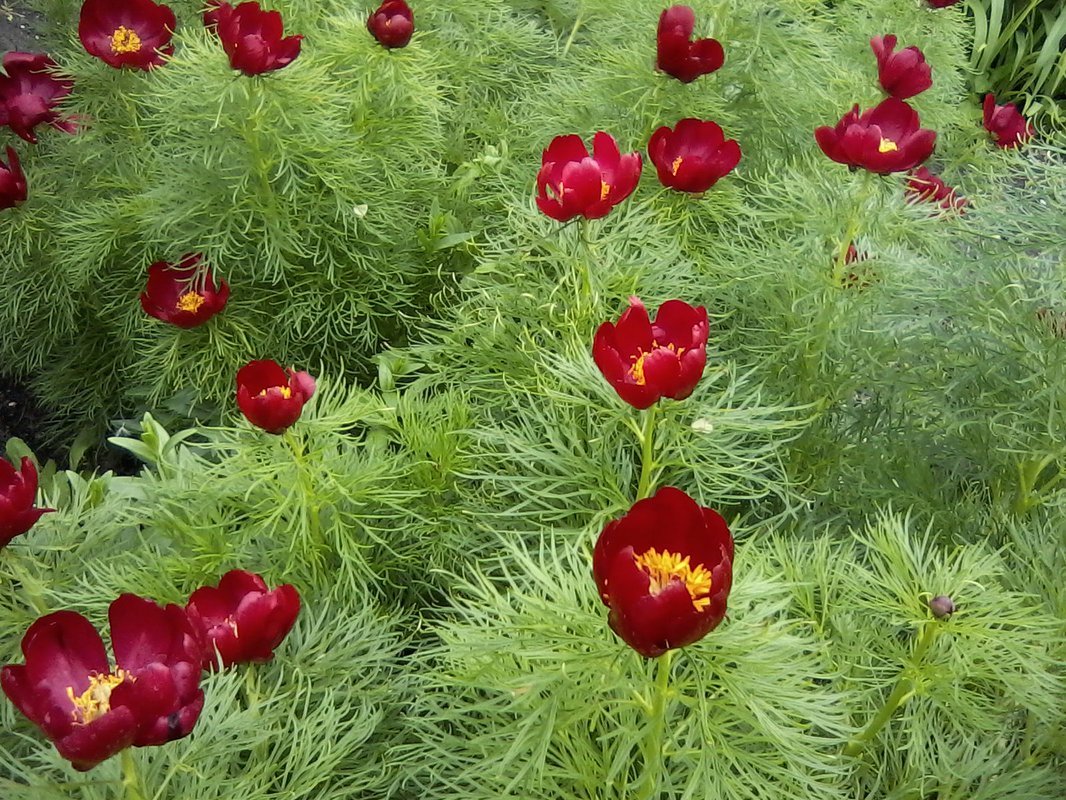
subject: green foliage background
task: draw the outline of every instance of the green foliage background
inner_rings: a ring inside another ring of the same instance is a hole
[[[133,415],[152,405],[210,421],[171,436],[149,416],[139,436],[118,439],[148,464],[137,479],[45,470],[43,499],[61,509],[0,553],[0,656],[14,662],[22,632],[40,612],[73,607],[101,623],[107,602],[124,590],[175,603],[234,566],[298,586],[306,609],[273,663],[206,677],[208,708],[189,739],[136,753],[154,798],[631,798],[648,757],[653,669],[611,635],[588,569],[594,536],[633,503],[641,455],[632,428],[638,418],[602,381],[588,354],[593,331],[637,294],[653,307],[672,296],[707,305],[713,320],[707,372],[690,400],[664,405],[657,437],[658,485],[676,485],[725,514],[739,542],[729,617],[717,632],[676,656],[665,732],[663,798],[1058,798],[1066,775],[1066,607],[1063,509],[1066,199],[1062,135],[1050,130],[1022,153],[992,147],[966,83],[967,26],[961,8],[933,12],[916,2],[697,2],[698,30],[725,43],[726,67],[687,86],[652,71],[659,2],[441,2],[416,5],[418,32],[410,48],[387,54],[364,31],[369,4],[282,2],[287,29],[307,35],[300,60],[263,80],[236,78],[184,2],[175,61],[147,75],[116,73],[80,52],[69,25],[76,3],[44,3],[59,33],[55,55],[77,77],[72,106],[91,120],[78,138],[50,132],[24,153],[32,200],[0,218],[5,253],[0,358],[36,379],[43,393],[83,417]],[[531,195],[540,152],[555,134],[609,130],[626,150],[642,149],[653,128],[689,116],[716,119],[745,152],[739,168],[702,198],[662,191],[649,164],[637,193],[600,222],[562,227],[537,213]],[[933,166],[971,202],[963,216],[903,202],[903,178],[854,175],[819,153],[811,130],[881,99],[868,38],[886,32],[921,47],[934,68],[934,87],[913,102],[939,139]],[[116,763],[78,776],[7,703],[0,707],[0,790],[10,798],[122,797]],[[234,287],[230,307],[203,329],[180,333],[143,318],[136,301],[148,262],[199,248]],[[231,403],[233,371],[251,357],[272,357],[313,371],[322,387],[290,433],[270,438],[238,420]],[[902,679],[913,694],[857,758],[841,755]],[[837,259],[855,229],[864,289],[842,287]],[[959,613],[939,623],[924,603],[941,592],[955,597]]]

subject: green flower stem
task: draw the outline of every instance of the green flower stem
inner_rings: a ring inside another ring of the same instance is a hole
[[[124,800],[146,800],[138,767],[132,748],[128,747],[121,752],[123,796]]]
[[[913,696],[915,689],[915,681],[907,674],[908,668],[904,667],[893,690],[878,713],[872,718],[864,730],[845,746],[843,754],[849,757],[855,757],[862,753],[868,743],[873,740],[898,709]],[[934,640],[939,629],[939,623],[935,620],[928,620],[923,628],[911,657],[912,665],[917,666],[922,660]]]
[[[662,779],[664,738],[670,675],[672,662],[673,650],[667,650],[657,661],[657,669],[655,689],[649,714],[650,724],[644,744],[644,770],[641,776],[641,784],[638,792],[635,796],[636,800],[652,800],[656,797]]]
[[[656,465],[654,459],[654,438],[656,415],[658,408],[658,402],[644,411],[644,423],[642,432],[639,437],[642,447],[642,455],[641,470],[636,499],[638,501],[649,497],[654,489],[654,472]]]
[[[594,261],[594,248],[589,236],[589,229],[590,221],[582,218],[579,227],[579,233],[581,244],[579,262],[577,269],[580,274],[575,279],[575,289],[578,293],[578,306],[580,307],[586,304],[595,305],[596,299],[592,276],[592,265]]]
[[[314,501],[316,496],[313,478],[308,468],[302,439],[289,428],[282,435],[293,455],[297,470],[299,487],[302,495],[301,504],[306,520],[307,528],[312,545],[323,552],[328,549],[327,545],[321,531],[320,508]]]
[[[867,201],[874,186],[872,175],[867,171],[863,169],[855,194],[855,202],[842,240],[834,264],[832,279],[833,287],[839,287],[843,285],[845,273],[847,254],[848,249],[855,241],[860,230]]]

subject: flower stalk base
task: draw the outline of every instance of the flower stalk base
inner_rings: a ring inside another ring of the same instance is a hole
[[[649,713],[650,721],[647,737],[644,742],[644,771],[641,776],[641,782],[638,793],[634,796],[639,800],[653,800],[657,795],[662,779],[665,724],[673,650],[667,650],[657,661],[656,683]]]

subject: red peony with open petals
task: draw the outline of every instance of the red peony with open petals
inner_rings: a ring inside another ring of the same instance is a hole
[[[371,15],[367,21],[367,29],[380,44],[387,48],[402,48],[410,42],[414,31],[414,18],[413,11],[404,0],[385,0]]]
[[[879,82],[886,93],[901,100],[920,94],[932,86],[931,68],[920,49],[915,46],[910,46],[896,52],[897,37],[893,35],[873,37],[869,42],[877,60]]]
[[[657,32],[657,55],[656,68],[685,83],[689,83],[701,76],[718,70],[724,64],[724,51],[720,43],[712,38],[692,40],[695,24],[695,13],[691,7],[676,5],[668,8],[661,13]]]
[[[273,360],[256,360],[242,367],[237,374],[237,404],[250,423],[272,434],[280,434],[297,421],[306,402],[313,396],[316,387],[314,379],[306,372],[283,368]]]
[[[664,126],[657,129],[649,139],[648,154],[657,171],[660,182],[665,186],[680,191],[697,193],[706,191],[737,166],[741,157],[740,147],[735,140],[726,140],[718,123],[691,118],[685,118],[678,122],[674,129]]]
[[[7,162],[0,158],[0,210],[14,207],[25,201],[27,197],[27,183],[16,152],[11,146],[6,147]]]
[[[63,118],[56,110],[57,102],[71,93],[73,80],[54,77],[52,70],[58,65],[45,53],[12,52],[5,53],[2,60],[4,74],[0,73],[0,125],[8,125],[14,133],[29,142],[36,143],[37,138],[33,129],[40,124],[48,124],[67,133],[72,133],[77,129],[72,121]]]
[[[149,266],[146,289],[140,296],[141,306],[146,313],[164,322],[183,328],[191,328],[201,325],[224,309],[230,294],[229,285],[223,279],[216,288],[210,267],[201,267],[202,256],[198,254],[186,254],[176,265],[162,261],[156,262]]]
[[[1026,120],[1013,103],[997,105],[993,95],[990,93],[985,96],[983,106],[983,123],[985,128],[992,136],[994,142],[998,147],[1006,149],[1015,148],[1029,140],[1036,133],[1033,124]]]
[[[593,573],[601,599],[609,608],[608,621],[613,631],[642,656],[653,659],[671,649],[689,646],[714,629],[723,620],[732,583],[733,540],[725,520],[713,509],[702,507],[681,490],[665,486],[650,498],[638,501],[624,516],[609,523],[601,533],[593,552]]]
[[[85,0],[81,8],[78,35],[86,51],[114,68],[127,67],[144,70],[164,64],[163,56],[172,55],[174,48],[170,41],[176,26],[175,15],[169,7],[149,0]]]
[[[593,357],[598,368],[623,401],[638,409],[646,409],[665,396],[680,401],[691,394],[701,377],[706,363],[706,349],[709,333],[708,315],[704,306],[694,308],[681,300],[668,300],[659,307],[654,323],[650,320],[646,308],[638,297],[630,297],[630,307],[623,312],[617,323],[603,322],[595,333],[593,345]]]
[[[877,106],[860,114],[858,104],[834,127],[823,126],[815,129],[815,137],[820,147],[829,158],[836,162],[882,174],[906,171],[918,166],[930,156],[935,145],[936,135],[934,131],[921,128],[918,113],[905,102],[890,96]]]
[[[22,457],[18,471],[5,458],[0,458],[0,548],[4,547],[16,537],[28,531],[38,520],[44,514],[55,510],[35,506],[36,495],[38,487],[38,475],[35,464],[29,457]]]
[[[555,137],[542,155],[542,166],[536,178],[537,195],[536,202],[539,209],[550,218],[564,222],[579,216],[589,219],[601,218],[630,195],[636,187],[642,170],[641,154],[635,152],[622,155],[615,140],[610,134],[600,131],[594,135],[592,156],[578,135],[566,135]]]
[[[941,178],[923,166],[909,173],[905,192],[908,204],[921,201],[937,203],[944,209],[955,209],[961,213],[968,204],[966,199],[956,195],[956,189],[947,185]]]
[[[21,641],[26,664],[7,665],[0,672],[0,687],[20,711],[54,742],[59,754],[79,770],[88,770],[127,747],[160,745],[187,735],[196,723],[205,699],[200,684],[202,651],[183,609],[175,604],[163,608],[150,600],[125,593],[109,605],[111,640],[118,666],[111,667],[101,637],[86,618],[72,611],[57,611],[34,621]]]
[[[264,11],[257,2],[242,2],[234,8],[224,3],[217,8],[216,32],[229,59],[231,67],[249,76],[253,76],[280,69],[291,63],[300,54],[302,35],[283,36],[283,19],[278,11]]]
[[[204,646],[204,669],[215,669],[220,659],[224,668],[239,663],[269,661],[294,624],[300,608],[300,598],[296,589],[287,583],[271,591],[259,575],[240,570],[232,570],[224,575],[217,586],[204,586],[193,592],[186,606],[187,613]]]

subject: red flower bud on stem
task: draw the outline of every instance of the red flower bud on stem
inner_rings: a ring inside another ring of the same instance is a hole
[[[894,52],[898,37],[892,35],[876,36],[869,41],[877,61],[879,83],[888,94],[901,100],[920,94],[932,86],[931,68],[918,47],[910,46]]]
[[[383,46],[390,49],[405,47],[411,40],[414,30],[414,18],[413,11],[404,0],[385,0],[370,16],[367,21],[367,29],[377,41]]]
[[[695,27],[695,13],[691,7],[679,5],[670,7],[661,13],[657,33],[657,55],[656,68],[684,83],[688,83],[703,75],[709,74],[719,69],[724,64],[724,50],[718,41],[709,37],[693,41],[692,37]]]

